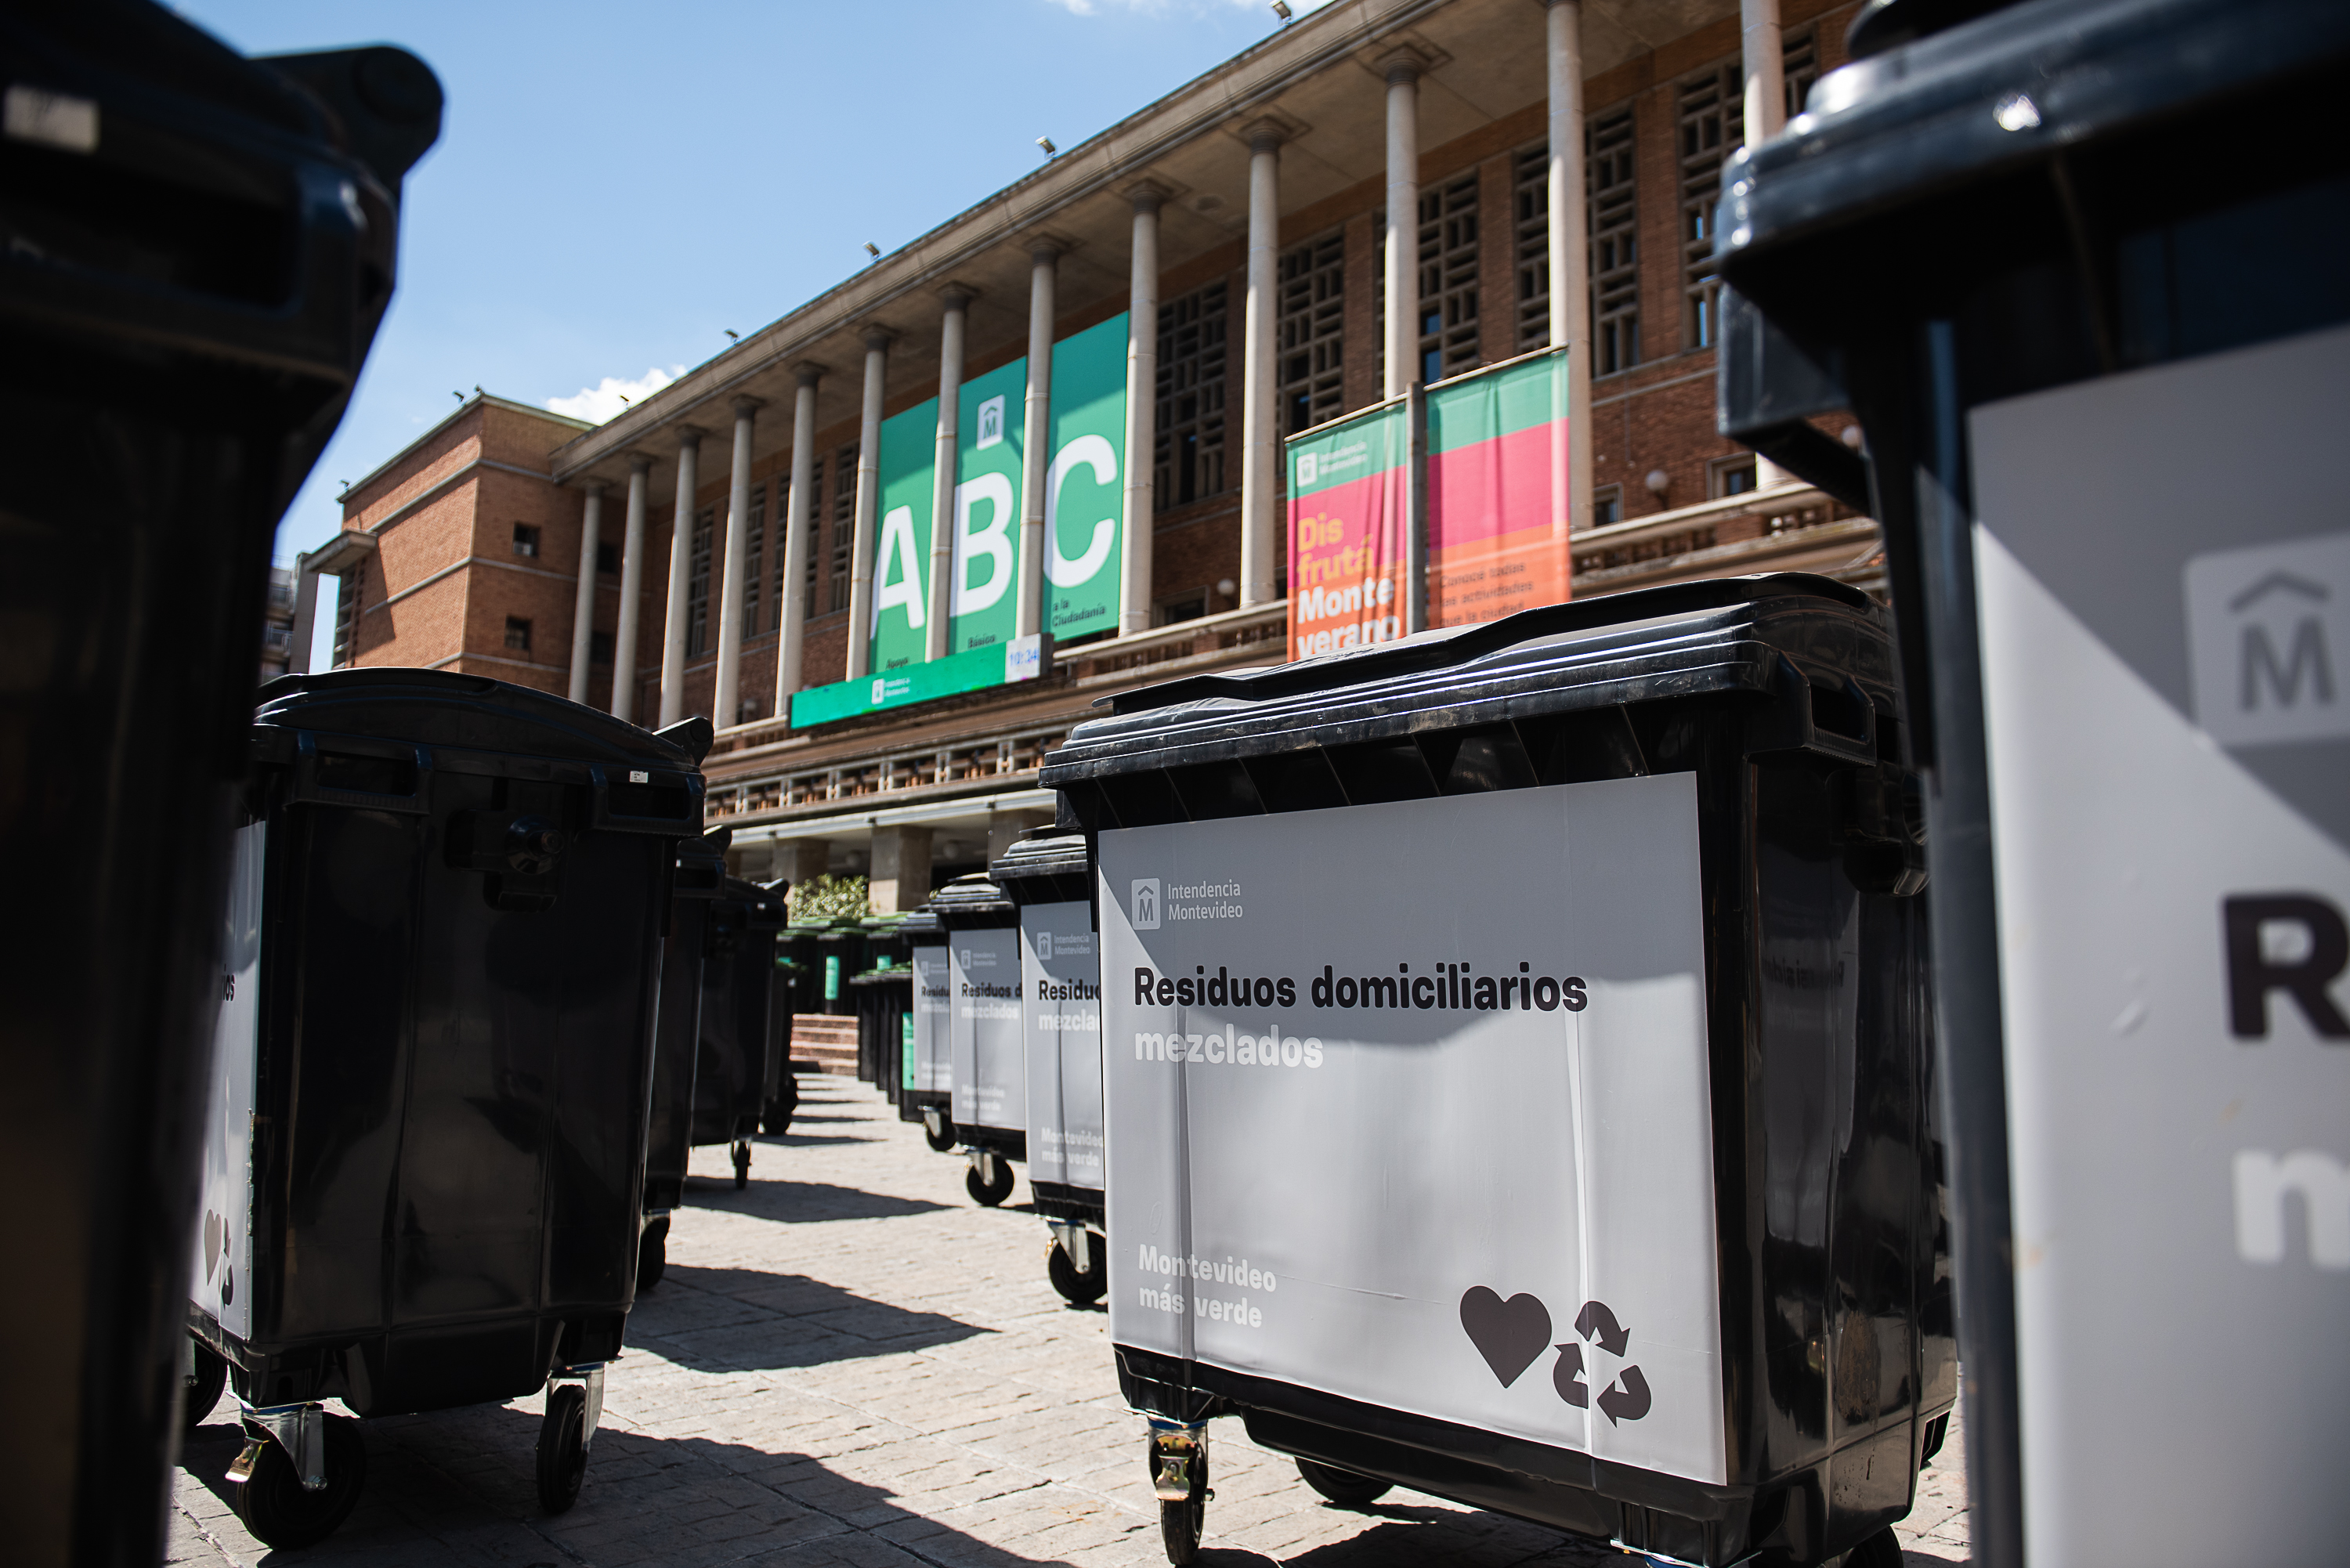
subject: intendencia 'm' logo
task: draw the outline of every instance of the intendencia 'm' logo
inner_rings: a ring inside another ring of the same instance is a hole
[[[1158,929],[1160,925],[1161,884],[1159,878],[1137,878],[1132,881],[1130,894],[1131,924],[1135,930]]]

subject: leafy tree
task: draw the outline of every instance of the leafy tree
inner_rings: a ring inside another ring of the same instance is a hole
[[[838,877],[825,874],[793,887],[786,895],[790,919],[799,924],[822,919],[844,917],[861,919],[871,913],[868,883],[865,877]]]

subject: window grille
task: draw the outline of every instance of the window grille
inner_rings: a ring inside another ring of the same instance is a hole
[[[766,490],[763,485],[753,488],[748,498],[742,635],[746,639],[759,634],[760,606],[764,597],[764,548]]]
[[[1430,384],[1479,364],[1479,249],[1478,177],[1473,171],[1419,194],[1418,252],[1419,274],[1420,379]]]
[[[1742,72],[1734,59],[1711,67],[1681,82],[1678,95],[1678,159],[1679,167],[1684,285],[1684,347],[1693,348],[1714,347],[1720,333],[1719,306],[1720,280],[1714,266],[1714,219],[1719,199],[1721,163],[1743,143]],[[1785,105],[1790,113],[1797,111],[1818,76],[1816,34],[1809,28],[1782,37]]]
[[[1343,362],[1344,233],[1336,232],[1292,248],[1279,258],[1276,339],[1282,434],[1293,435],[1344,412]]]
[[[1593,373],[1605,376],[1638,363],[1638,306],[1634,116],[1629,106],[1586,122],[1586,186],[1593,341]],[[1550,341],[1547,192],[1548,149],[1546,141],[1519,151],[1514,173],[1518,346],[1522,351],[1544,348]]]
[[[1155,467],[1155,501],[1158,510],[1180,505],[1222,491],[1226,342],[1226,285],[1219,280],[1163,306],[1159,310]]]
[[[858,443],[850,443],[837,450],[832,462],[831,517],[832,549],[828,607],[834,613],[849,608],[853,576],[853,556],[857,504],[855,477],[859,458]],[[812,490],[810,519],[812,549],[816,518],[821,514],[816,504],[822,492],[819,485]]]
[[[704,508],[692,517],[689,561],[687,654],[694,658],[710,650],[709,620],[711,547],[714,521],[714,508]]]

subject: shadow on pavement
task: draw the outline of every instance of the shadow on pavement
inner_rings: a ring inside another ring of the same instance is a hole
[[[894,1218],[940,1211],[949,1206],[924,1199],[905,1198],[829,1184],[761,1178],[754,1166],[748,1188],[736,1189],[729,1179],[689,1179],[685,1189],[694,1206],[729,1211],[782,1222]]]
[[[804,1367],[872,1355],[923,1349],[994,1332],[938,1314],[914,1311],[876,1301],[806,1276],[735,1268],[709,1268],[671,1263],[660,1286],[641,1296],[628,1325],[627,1343],[681,1366],[715,1373]]]

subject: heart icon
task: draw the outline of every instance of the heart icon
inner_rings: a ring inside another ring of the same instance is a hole
[[[205,1263],[205,1278],[210,1281],[217,1265],[222,1249],[224,1224],[219,1215],[208,1210],[203,1217],[203,1242]]]
[[[1503,1386],[1507,1388],[1549,1345],[1551,1321],[1544,1304],[1534,1295],[1522,1293],[1504,1301],[1497,1293],[1482,1285],[1471,1288],[1461,1298],[1459,1310],[1463,1328]]]

